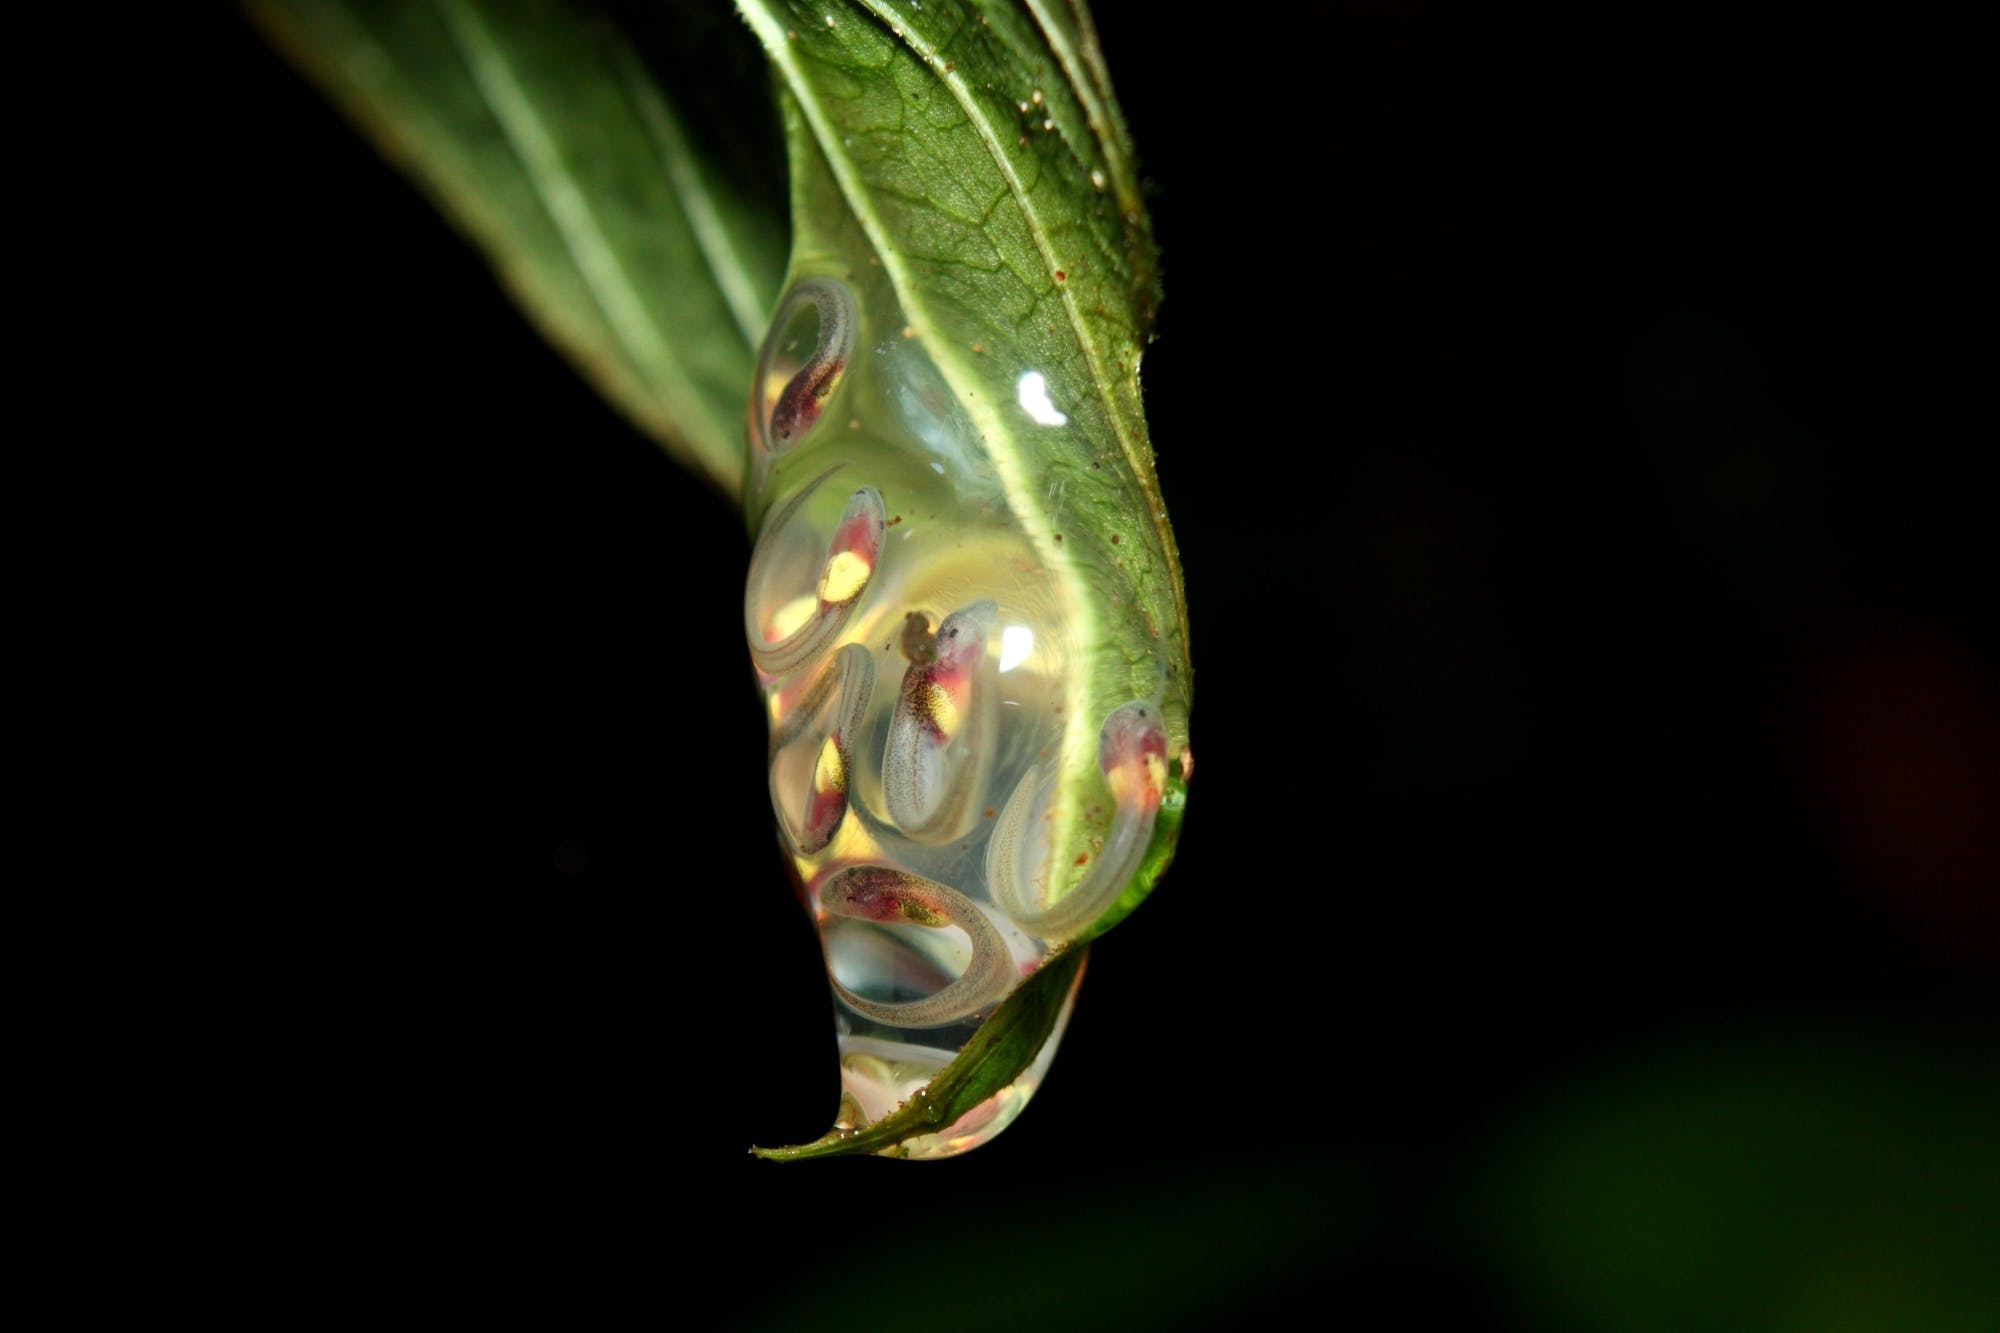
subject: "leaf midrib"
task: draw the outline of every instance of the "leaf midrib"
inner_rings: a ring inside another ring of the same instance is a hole
[[[879,0],[859,0],[863,7],[886,27],[893,39],[906,45],[947,88],[1000,171],[1027,224],[1027,230],[1044,262],[1044,277],[1054,289],[1089,368],[1093,389],[1105,410],[1108,423],[1134,473],[1142,475],[1148,465],[1140,459],[1130,437],[1125,414],[1119,410],[1099,352],[1086,327],[1074,292],[1066,283],[1056,282],[1052,274],[1066,266],[1056,257],[1042,217],[1026,187],[962,80],[947,68],[939,53],[920,44],[900,16],[889,12]]]
[[[1150,455],[1134,441],[1127,411],[1121,409],[1099,345],[1087,329],[1076,288],[1054,280],[1054,272],[1066,266],[1055,255],[1043,216],[1007,156],[1004,144],[981,114],[962,77],[956,76],[938,52],[918,43],[912,27],[877,0],[857,0],[887,31],[891,38],[907,47],[947,89],[997,166],[1026,223],[1027,230],[1044,262],[1044,274],[1062,305],[1113,436],[1140,491],[1173,589],[1172,604],[1180,622],[1182,642],[1186,641],[1187,617],[1177,550],[1169,528]],[[1094,114],[1076,70],[1070,68],[1039,9],[1029,8],[1078,99],[1084,101],[1085,119],[1101,142],[1114,134],[1113,124],[1091,125]],[[854,188],[828,144],[826,128],[815,119],[814,127],[825,154],[861,214]],[[1107,149],[1105,157],[1124,187],[1130,165]],[[1132,410],[1137,411],[1136,385]],[[872,236],[881,250],[881,236]]]
[[[705,434],[718,430],[703,396],[639,304],[631,282],[587,199],[555,164],[561,157],[533,103],[515,80],[506,58],[479,21],[460,0],[434,0],[434,6],[454,47],[571,258],[598,313],[642,383],[663,382],[690,414],[701,417]]]
[[[653,140],[677,202],[734,319],[748,354],[754,356],[762,340],[767,311],[743,260],[685,137],[626,46],[615,44],[611,54],[620,79],[638,109],[642,125]]]

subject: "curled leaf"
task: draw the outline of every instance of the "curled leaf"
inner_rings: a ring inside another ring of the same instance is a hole
[[[821,836],[830,793],[795,782],[778,812],[792,866],[819,925],[838,1004],[844,1098],[834,1132],[783,1157],[866,1151],[941,1157],[987,1142],[1019,1113],[1049,1064],[1085,946],[1140,902],[1170,858],[1184,799],[1189,691],[1185,610],[1175,547],[1158,492],[1136,376],[1156,294],[1151,243],[1120,121],[1082,8],[958,3],[810,5],[743,0],[742,7],[784,81],[795,238],[787,288],[753,387],[745,509],[759,535],[748,627],[775,733],[795,748],[799,711],[829,696],[841,654],[868,653],[878,685],[824,752],[839,758],[841,821]],[[888,537],[867,549],[854,600],[836,606],[811,590],[836,579],[844,512],[865,497],[887,514]],[[780,650],[816,625],[811,655]]]

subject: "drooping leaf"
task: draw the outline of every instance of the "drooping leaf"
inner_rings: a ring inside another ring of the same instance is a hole
[[[841,227],[858,227],[891,280],[913,330],[971,418],[1000,473],[1012,509],[1050,567],[1062,572],[1087,666],[1071,678],[1072,715],[1101,719],[1130,698],[1157,699],[1166,719],[1170,755],[1185,753],[1190,680],[1184,596],[1176,548],[1161,500],[1140,396],[1139,367],[1157,299],[1156,260],[1129,144],[1084,4],[890,0],[834,4],[784,0],[739,0],[798,108],[791,120],[795,269],[803,251],[839,249]],[[1057,846],[1101,832],[1086,815],[1100,786],[1094,732],[1073,727],[1065,744]],[[1028,371],[1075,428],[1051,433],[1014,408]],[[1089,933],[1100,934],[1133,908],[1152,884],[1142,876]]]
[[[1036,584],[1033,640],[1061,645],[1053,730],[1018,716],[1009,735],[977,744],[1030,749],[1037,757],[986,793],[986,866],[940,866],[1028,940],[1012,957],[1026,977],[991,1010],[922,1089],[894,1107],[880,1098],[879,1047],[918,1048],[945,1017],[843,996],[845,1007],[881,1024],[842,1066],[851,1101],[834,1132],[811,1144],[759,1153],[782,1159],[860,1152],[940,1156],[986,1140],[1030,1096],[1055,1042],[1057,1012],[1083,948],[1137,905],[1170,861],[1184,804],[1189,676],[1182,586],[1140,403],[1138,369],[1156,297],[1153,250],[1127,144],[1084,8],[943,0],[825,4],[739,0],[784,81],[795,239],[788,282],[821,303],[820,328],[855,329],[853,351],[819,352],[792,378],[758,388],[775,405],[835,383],[888,384],[919,360],[935,378],[942,416],[908,436],[897,390],[856,389],[842,420],[815,435],[772,406],[768,437],[754,429],[749,518],[775,543],[832,467],[933,520],[947,518],[941,546],[897,547],[895,570],[974,551],[986,571],[915,594],[905,581],[884,605],[1007,606],[1024,578]],[[858,832],[843,850],[794,845],[794,871],[819,890],[823,936],[832,959],[854,867],[903,863]],[[1153,735],[1149,776],[1111,769],[1105,738],[1118,717]],[[896,900],[929,927],[946,922],[957,890],[931,880]],[[787,706],[789,677],[774,668],[762,680],[788,736]],[[891,822],[921,842],[929,828],[920,800]],[[966,478],[941,494],[920,469]],[[796,336],[781,303],[773,345]],[[967,992],[952,1018],[989,993]],[[971,977],[990,952],[975,943]]]
[[[769,131],[768,88],[736,18],[725,10],[633,8],[628,15],[554,0],[249,0],[246,9],[276,44],[412,177],[483,252],[523,308],[607,398],[690,468],[733,496],[741,482],[743,406],[756,349],[783,270],[784,219],[775,141],[764,159],[729,136]],[[713,110],[717,96],[730,99],[726,114]],[[698,61],[711,77],[692,76]]]

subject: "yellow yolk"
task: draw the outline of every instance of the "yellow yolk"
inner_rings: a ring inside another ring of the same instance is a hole
[[[925,681],[914,693],[912,703],[917,712],[931,722],[936,729],[948,736],[956,729],[959,721],[959,711],[949,692],[935,681]]]
[[[872,566],[868,560],[853,551],[843,551],[834,555],[826,564],[817,594],[821,600],[833,604],[843,603],[858,594],[866,584],[872,572]]]
[[[782,642],[809,620],[818,607],[818,598],[811,594],[804,594],[787,602],[772,615],[766,633],[766,640],[769,644]]]
[[[817,761],[814,777],[814,784],[817,791],[823,794],[844,792],[846,788],[846,777],[844,764],[838,748],[833,739],[829,737],[823,742]]]

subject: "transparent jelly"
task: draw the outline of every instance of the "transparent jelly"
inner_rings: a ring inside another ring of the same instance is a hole
[[[1109,908],[1138,868],[1166,787],[1167,735],[1156,703],[1139,698],[1081,717],[1072,678],[1089,650],[1068,581],[1010,503],[1000,465],[909,323],[880,267],[827,264],[825,272],[796,272],[763,348],[750,405],[747,509],[757,534],[745,599],[745,629],[770,723],[770,790],[784,851],[818,926],[835,1003],[843,1090],[837,1129],[858,1129],[918,1098],[998,1005]],[[1047,1069],[1068,1012],[1067,1000],[1055,1033],[1015,1080],[951,1124],[900,1142],[896,1156],[946,1157],[991,1139],[1021,1111]],[[1065,744],[1081,726],[1096,739],[1095,819],[1063,819]],[[1023,368],[1018,402],[1003,405],[1044,430],[1067,422],[1039,373]]]

